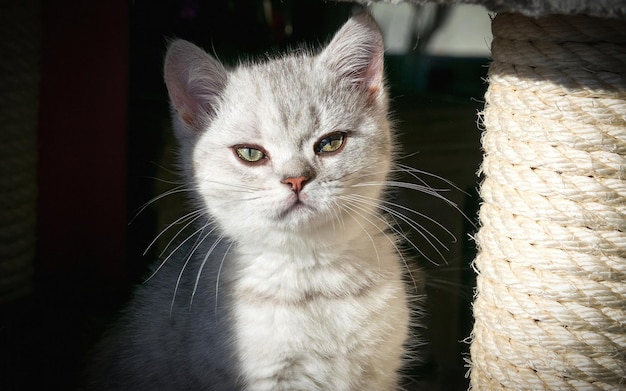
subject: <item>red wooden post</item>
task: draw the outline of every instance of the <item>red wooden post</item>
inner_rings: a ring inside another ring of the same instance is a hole
[[[126,1],[103,1],[89,2],[67,0],[60,2],[45,2],[43,15],[38,173],[38,231],[37,254],[39,272],[48,275],[64,275],[80,270],[90,269],[106,278],[118,279],[124,272],[126,217],[126,150],[128,79],[128,5]]]

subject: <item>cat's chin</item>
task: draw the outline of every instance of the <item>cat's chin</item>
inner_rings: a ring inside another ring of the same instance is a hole
[[[312,206],[300,201],[297,201],[280,211],[276,217],[276,223],[289,229],[302,230],[310,229],[312,225],[315,225],[320,220],[319,211]]]
[[[291,218],[299,218],[300,216],[305,217],[315,214],[316,210],[311,206],[299,200],[294,202],[279,213],[278,218],[279,220],[283,220]]]

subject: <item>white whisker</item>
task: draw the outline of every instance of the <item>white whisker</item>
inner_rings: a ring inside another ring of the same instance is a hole
[[[218,297],[220,276],[226,257],[234,243],[235,242],[231,242],[227,248],[223,256],[219,266],[216,278],[215,293],[215,314],[217,317],[218,303]]]
[[[444,231],[453,239],[453,243],[457,241],[456,236],[448,229],[440,223],[434,219],[427,215],[407,207],[400,204],[389,201],[383,200],[378,200],[368,197],[362,195],[354,194],[355,197],[358,197],[364,201],[369,200],[373,205],[375,200],[385,205],[380,205],[380,208],[394,216],[397,216],[410,225],[404,218],[408,219],[408,217],[393,209],[394,208],[401,209],[414,214],[431,222]],[[435,239],[440,245],[448,250],[448,249],[441,241],[437,239],[436,235],[429,233],[429,235]],[[417,224],[414,220],[409,219],[418,225],[418,227],[423,228],[420,224]],[[392,207],[383,206],[388,205]]]
[[[372,182],[368,182],[352,185],[352,187],[382,186],[400,188],[417,191],[434,197],[444,202],[455,209],[458,212],[469,222],[474,226],[474,223],[461,209],[457,204],[439,193],[443,191],[450,191],[450,189],[445,190],[436,189],[426,186],[410,183],[398,181],[374,181]]]
[[[377,214],[368,211],[361,207],[356,203],[348,202],[350,206],[343,204],[342,208],[347,211],[351,211],[355,213],[364,219],[377,229],[392,245],[398,255],[402,261],[411,279],[415,289],[417,289],[417,284],[410,269],[408,262],[397,245],[395,238],[389,238],[385,231],[361,213],[358,211],[361,210],[363,212],[367,212],[382,222],[388,227],[397,233],[406,240],[410,240],[406,236],[401,233],[388,224],[386,220]],[[367,233],[371,240],[373,239],[362,226],[359,222],[360,227]],[[354,220],[354,217],[349,213],[347,214],[351,216]],[[355,219],[358,222],[359,221]]]
[[[419,224],[399,213],[381,206],[365,199],[354,198],[352,194],[351,196],[341,196],[344,197],[353,197],[348,199],[349,202],[365,211],[367,210],[357,204],[360,203],[369,203],[380,208],[382,210],[384,210],[399,218],[406,223],[424,239],[428,242],[430,246],[434,249],[442,260],[447,263],[445,257],[428,236],[430,236],[434,238],[436,242],[447,250],[449,249],[434,235]],[[438,266],[439,264],[433,260],[420,249],[409,237],[396,227],[392,226],[387,223],[390,229],[391,229],[400,236],[423,257],[433,264]],[[373,214],[381,220],[387,222],[383,218]]]
[[[210,256],[217,246],[222,240],[224,237],[224,235],[220,235],[211,246],[204,258],[198,270],[195,281],[190,300],[189,307],[191,308],[197,289],[201,275],[203,269],[206,263]]]
[[[331,203],[330,213],[332,216],[330,219],[331,221],[333,232],[337,232],[338,228],[340,230],[345,229],[345,227],[343,219],[340,214],[341,208],[336,201],[333,201],[332,205]],[[334,224],[338,223],[338,227]]]
[[[131,220],[130,219],[129,225],[133,223],[137,218],[147,207],[156,202],[170,195],[186,192],[190,191],[190,189],[186,188],[182,185],[180,185],[157,196],[153,198],[147,202],[142,205]]]
[[[436,174],[414,168],[410,166],[402,164],[397,164],[401,171],[406,173],[410,175],[414,178],[418,180],[422,183],[426,185],[423,179],[422,179],[416,174],[425,175],[434,178],[443,182],[455,189],[467,195],[469,194],[460,188],[453,182],[447,179]]]
[[[236,191],[232,189],[235,189],[242,192],[249,192],[262,191],[263,189],[259,187],[252,187],[248,184],[230,183],[220,181],[210,180],[204,178],[200,180],[204,183],[207,183],[224,186],[226,188],[228,188],[228,191]]]
[[[180,176],[181,174],[181,172],[176,171],[158,163],[159,162],[151,161],[150,163],[157,167],[160,170],[169,174],[173,176]]]
[[[436,198],[440,199],[453,206],[456,206],[456,204],[439,194],[441,192],[449,192],[451,189],[436,189],[429,186],[420,185],[412,183],[397,181],[369,181],[371,182],[366,182],[352,185],[352,187],[380,186],[402,188],[418,191],[426,194],[435,196]]]
[[[180,284],[183,275],[185,271],[187,266],[195,253],[198,247],[203,243],[205,239],[211,235],[215,228],[212,228],[209,232],[200,239],[201,235],[199,235],[191,250],[189,252],[183,265],[177,278],[170,307],[170,318],[172,315],[175,301]],[[208,226],[204,226],[201,232],[204,232],[204,229]]]
[[[376,225],[371,221],[356,210],[347,205],[340,205],[346,211],[349,216],[353,218],[356,223],[360,226],[362,230],[368,237],[374,249],[379,267],[379,271],[381,266],[380,261],[380,257],[375,242],[369,232],[363,226],[359,220],[354,217],[350,212],[351,211],[359,215],[360,216],[372,225],[376,227]]]
[[[171,228],[176,225],[180,224],[187,220],[191,220],[180,230],[179,230],[172,240],[176,238],[182,231],[199,218],[202,214],[202,210],[197,210],[184,215],[173,222],[167,225],[149,244],[144,251],[142,255],[146,255],[149,250],[151,249],[161,236]],[[162,256],[164,251],[170,245],[172,241],[170,241],[163,251],[159,256]]]
[[[164,247],[160,254],[159,253],[159,257],[162,257],[163,255],[172,244],[178,237],[180,235],[191,225],[204,216],[204,210],[198,210],[195,212],[191,212],[193,213],[197,213],[197,216],[192,219],[188,222],[174,235],[173,236]],[[208,223],[203,226],[208,226]]]
[[[168,184],[173,185],[181,186],[185,184],[185,182],[181,180],[169,180],[157,177],[149,176],[145,178],[149,179],[154,180],[154,181]]]
[[[167,262],[188,240],[197,235],[202,233],[208,226],[208,224],[198,229],[181,242],[175,249],[170,252],[170,253],[149,276],[144,280],[144,284],[153,278]]]

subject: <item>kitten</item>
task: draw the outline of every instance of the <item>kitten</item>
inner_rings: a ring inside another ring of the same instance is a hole
[[[171,101],[173,125],[180,144],[181,169],[196,201],[196,231],[184,239],[137,292],[117,325],[105,341],[96,364],[96,388],[142,390],[397,390],[408,339],[410,311],[403,277],[406,267],[394,230],[381,210],[386,182],[393,164],[394,142],[388,119],[388,102],[383,77],[383,41],[375,22],[366,14],[351,18],[319,54],[296,53],[258,64],[245,64],[228,71],[215,59],[189,42],[177,40],[169,44],[163,73]]]

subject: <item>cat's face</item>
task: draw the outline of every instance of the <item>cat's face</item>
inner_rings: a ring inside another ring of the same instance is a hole
[[[369,18],[361,17],[348,22],[325,50],[315,56],[300,54],[277,59],[261,64],[244,65],[228,73],[214,60],[186,42],[172,54],[185,61],[172,65],[171,48],[166,59],[166,76],[183,151],[184,164],[202,202],[225,233],[235,237],[250,235],[262,236],[273,231],[304,233],[339,229],[343,225],[358,224],[358,220],[376,219],[372,214],[391,164],[392,143],[387,116],[387,103],[382,81],[382,42],[377,29]],[[187,84],[179,82],[181,69],[186,71]],[[194,67],[194,58],[200,60],[205,68]],[[197,85],[204,82],[204,90]]]

